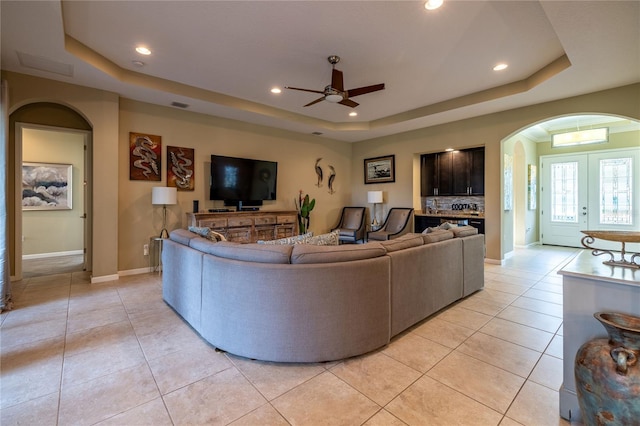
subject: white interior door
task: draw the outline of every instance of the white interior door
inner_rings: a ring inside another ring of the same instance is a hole
[[[627,149],[595,152],[586,154],[550,156],[541,157],[542,180],[541,205],[541,243],[546,244],[576,247],[582,247],[581,241],[584,236],[580,231],[589,230],[640,231],[640,150],[640,149]],[[620,250],[621,244],[598,240],[594,245],[599,248],[614,250]],[[640,244],[627,244],[626,251],[640,251]]]
[[[541,202],[542,206],[540,215],[541,231],[540,240],[542,244],[557,245],[575,247],[581,247],[580,239],[585,235],[579,231],[587,229],[589,219],[587,174],[588,170],[588,158],[584,153],[578,155],[545,157],[541,158],[542,183],[541,194]]]

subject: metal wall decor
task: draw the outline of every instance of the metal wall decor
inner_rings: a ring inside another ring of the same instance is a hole
[[[130,132],[130,137],[129,141],[130,149],[130,180],[161,181],[162,148],[161,141],[161,136],[138,133]]]
[[[167,186],[172,187],[176,187],[178,191],[193,191],[195,187],[194,168],[194,149],[178,147],[167,146]]]
[[[323,168],[321,167],[320,162],[322,161],[322,157],[316,159],[314,169],[317,177],[317,181],[315,185],[320,188],[322,187],[324,176]],[[327,181],[327,185],[329,194],[334,194],[336,191],[334,187],[334,183],[336,178],[336,173],[335,169],[332,165],[328,165],[330,172]]]

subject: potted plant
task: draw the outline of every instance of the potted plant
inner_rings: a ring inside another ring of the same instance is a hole
[[[303,192],[301,189],[297,200],[294,200],[298,214],[298,218],[299,230],[300,234],[307,233],[309,228],[310,222],[310,213],[315,206],[315,199],[311,199],[307,193],[303,198]]]

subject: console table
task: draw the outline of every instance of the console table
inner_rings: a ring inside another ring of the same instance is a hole
[[[230,241],[243,242],[254,242],[260,240],[270,240],[298,235],[297,211],[232,211],[230,212],[196,213],[187,213],[187,220],[188,226],[208,227],[213,230],[222,234]]]
[[[577,399],[574,372],[575,355],[582,344],[594,338],[607,338],[607,333],[603,326],[594,318],[593,314],[601,311],[618,312],[640,316],[640,270],[621,267],[604,265],[602,257],[593,256],[590,251],[584,250],[558,272],[563,278],[563,383],[559,393],[559,402],[560,414],[563,418],[573,421],[581,421],[581,415]]]

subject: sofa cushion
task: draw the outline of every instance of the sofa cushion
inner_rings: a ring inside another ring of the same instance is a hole
[[[263,263],[269,263],[286,264],[290,263],[290,259],[291,251],[293,246],[289,245],[245,244],[230,242],[219,242],[208,246],[208,253],[218,257],[235,260]]]
[[[198,234],[189,231],[185,229],[175,229],[169,234],[169,238],[174,241],[184,245],[189,245],[189,241],[194,238],[198,237]]]
[[[306,240],[305,243],[308,244],[323,246],[335,246],[339,245],[339,240],[340,232],[341,231],[337,230],[332,231],[332,232],[311,237]]]
[[[385,248],[387,252],[391,252],[417,246],[423,245],[424,243],[422,236],[419,234],[410,233],[401,236],[395,239],[379,242]]]
[[[336,246],[320,246],[308,244],[297,245],[293,246],[291,257],[291,264],[313,264],[326,263],[345,262],[373,258],[386,255],[386,249],[378,242],[375,243],[342,245]]]
[[[425,244],[427,244],[446,240],[454,238],[454,234],[451,230],[447,230],[439,229],[425,234],[424,232],[421,236]]]
[[[478,229],[472,226],[468,225],[464,226],[460,226],[452,228],[451,229],[455,237],[462,237],[479,234],[478,233]]]
[[[257,241],[258,244],[273,245],[289,245],[302,244],[306,243],[309,238],[313,237],[313,232],[309,232],[304,234],[272,240],[261,240]]]

